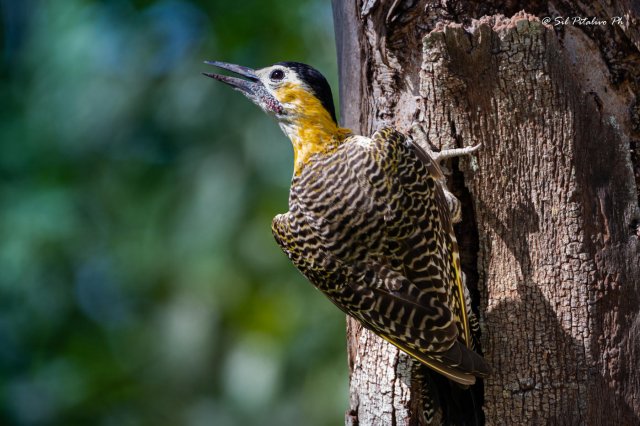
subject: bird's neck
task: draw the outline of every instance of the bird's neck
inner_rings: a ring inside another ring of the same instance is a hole
[[[294,151],[294,175],[298,175],[302,170],[310,161],[313,156],[317,154],[328,154],[336,150],[352,132],[348,129],[339,127],[326,111],[321,111],[317,114],[306,114],[288,122],[281,122],[280,126],[292,143]]]

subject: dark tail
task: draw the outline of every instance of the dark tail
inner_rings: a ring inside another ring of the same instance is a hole
[[[464,388],[418,362],[414,362],[414,378],[416,382],[413,389],[419,391],[420,396],[418,409],[420,420],[417,424],[438,425],[482,426],[486,423],[482,407],[484,400],[484,388],[482,379],[477,380],[474,385]]]

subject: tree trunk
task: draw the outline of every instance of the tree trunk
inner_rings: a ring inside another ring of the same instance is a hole
[[[388,124],[437,149],[483,144],[474,157],[447,164],[450,188],[463,202],[463,223],[456,228],[465,272],[481,317],[483,353],[495,372],[476,389],[487,424],[640,424],[640,270],[639,259],[640,215],[638,189],[640,181],[640,6],[632,0],[583,4],[577,1],[519,2],[333,0],[339,63],[342,124],[366,136]],[[348,327],[351,402],[345,422],[355,425],[421,425],[419,393],[408,358],[349,318]],[[573,21],[573,17],[594,17],[600,24]]]

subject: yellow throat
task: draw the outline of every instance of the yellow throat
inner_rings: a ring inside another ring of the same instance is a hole
[[[281,103],[293,105],[298,113],[290,121],[280,122],[280,126],[290,139],[294,150],[294,174],[298,175],[313,155],[333,152],[346,138],[352,134],[351,130],[339,127],[322,104],[313,94],[301,87],[288,82],[277,90],[276,96]]]

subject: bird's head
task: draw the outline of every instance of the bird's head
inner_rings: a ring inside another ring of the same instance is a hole
[[[313,154],[333,148],[351,133],[348,129],[340,128],[337,123],[331,90],[327,81],[320,72],[308,65],[296,62],[280,62],[268,67],[255,70],[243,66],[208,60],[206,63],[234,73],[243,78],[212,73],[204,73],[204,75],[225,83],[240,92],[266,112],[276,118],[280,126],[293,143],[297,171]]]

